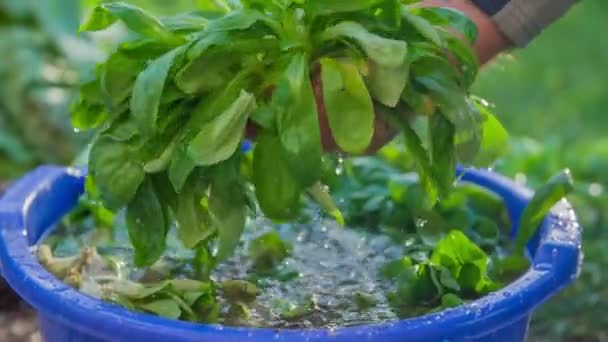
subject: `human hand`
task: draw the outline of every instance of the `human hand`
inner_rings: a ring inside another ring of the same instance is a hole
[[[311,76],[311,81],[316,102],[319,119],[319,124],[322,146],[326,152],[341,152],[332,134],[327,114],[325,108],[323,97],[323,88],[320,69],[316,69]],[[392,128],[377,114],[374,126],[374,135],[370,144],[366,152],[368,154],[373,154],[394,138],[396,131]],[[255,139],[258,129],[253,122],[248,124],[246,136],[250,139]]]
[[[481,64],[484,64],[492,59],[501,52],[509,48],[511,44],[494,22],[491,17],[478,8],[473,2],[461,0],[424,0],[420,2],[420,6],[427,7],[445,7],[454,9],[463,13],[475,23],[478,29],[478,38],[474,46],[476,53]]]
[[[424,0],[418,5],[429,7],[448,7],[462,12],[466,15],[477,25],[479,34],[474,47],[481,65],[485,63],[510,46],[509,42],[494,23],[491,18],[473,4],[472,2],[460,0]],[[332,135],[323,100],[323,89],[319,69],[312,74],[311,78],[319,116],[319,124],[321,135],[322,144],[326,152],[340,151]],[[395,135],[396,131],[389,126],[382,118],[377,115],[375,122],[375,130],[373,138],[367,151],[368,155],[374,153],[391,140]],[[254,124],[249,124],[247,131],[247,136],[253,139],[257,130]],[[402,114],[411,117],[411,112]]]

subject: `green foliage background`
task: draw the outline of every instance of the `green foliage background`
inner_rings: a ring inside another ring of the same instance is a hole
[[[497,170],[523,181],[525,175],[529,184],[534,187],[562,168],[570,167],[578,190],[571,197],[584,228],[584,265],[580,280],[562,294],[545,305],[536,315],[532,324],[532,341],[608,341],[608,318],[604,311],[608,306],[608,229],[608,139],[606,135],[608,123],[608,42],[602,36],[602,32],[608,32],[608,2],[601,0],[583,0],[561,20],[525,49],[503,57],[485,69],[476,85],[476,92],[496,103],[495,111],[512,136],[527,136],[534,139],[514,139],[512,150],[497,166]]]
[[[0,77],[2,81],[0,87],[0,179],[16,176],[38,162],[67,162],[73,152],[73,148],[69,125],[65,120],[66,103],[69,96],[71,85],[66,88],[65,84],[74,80],[74,72],[68,67],[60,47],[60,42],[54,39],[52,31],[56,32],[49,18],[26,3],[11,1],[0,1],[0,53],[2,57],[0,64]]]
[[[502,57],[484,69],[475,87],[475,92],[495,103],[495,111],[513,137],[511,152],[495,166],[497,170],[535,187],[564,167],[571,167],[578,189],[571,198],[583,223],[585,262],[580,280],[562,294],[545,305],[533,318],[531,341],[608,341],[608,317],[603,310],[608,307],[608,231],[606,227],[608,219],[608,139],[605,135],[608,125],[608,44],[602,34],[608,32],[608,2],[604,0],[587,0],[581,2],[564,18],[549,29],[527,48]],[[59,66],[64,76],[57,85],[62,87],[65,80],[71,81],[69,74],[83,65],[77,56],[66,62],[66,51],[56,39],[62,34],[58,27],[30,19],[17,21],[0,11],[0,52],[18,51],[10,46],[23,48],[23,44],[10,40],[15,30],[35,31],[42,41],[40,45],[26,46],[24,51],[32,57],[31,62],[21,58],[0,58],[0,73],[3,85],[0,89],[0,184],[13,178],[37,164],[50,162],[67,163],[82,144],[71,134],[67,104],[70,94],[61,102],[46,101],[48,96],[41,95],[40,88],[9,86],[21,70],[38,70],[48,63]],[[131,0],[136,4],[160,14],[172,14],[195,7],[196,0]],[[81,2],[84,11],[98,1],[86,0]],[[28,1],[0,0],[0,9],[10,2],[32,3]],[[37,85],[46,78],[34,75],[31,81]],[[58,0],[57,5],[67,0]]]

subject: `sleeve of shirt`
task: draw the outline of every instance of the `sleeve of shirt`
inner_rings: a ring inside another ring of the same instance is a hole
[[[523,48],[548,26],[564,14],[578,0],[473,0],[474,3],[487,14],[492,16],[497,25],[507,37],[516,45]]]

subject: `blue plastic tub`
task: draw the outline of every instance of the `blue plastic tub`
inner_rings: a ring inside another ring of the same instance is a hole
[[[222,327],[175,321],[129,311],[82,294],[63,284],[40,266],[30,249],[65,214],[72,208],[83,191],[84,174],[81,170],[56,167],[41,167],[30,173],[11,187],[0,201],[0,259],[2,275],[15,290],[38,311],[43,338],[49,342],[169,341],[226,342],[261,341],[380,341],[385,342],[402,341],[499,341],[512,342],[525,340],[529,319],[533,310],[570,283],[577,277],[581,263],[581,231],[570,206],[564,201],[554,208],[552,214],[547,218],[541,231],[529,244],[530,253],[533,257],[533,267],[518,280],[502,290],[460,307],[439,313],[392,323],[327,330],[278,330]],[[531,193],[501,176],[484,171],[467,170],[462,180],[476,183],[492,190],[504,198],[512,218],[516,222]]]

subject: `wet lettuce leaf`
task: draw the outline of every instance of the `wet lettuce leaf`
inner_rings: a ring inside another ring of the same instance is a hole
[[[518,233],[515,240],[515,254],[523,255],[525,250],[525,245],[532,237],[553,206],[555,205],[573,190],[573,180],[569,170],[564,170],[550,179],[547,183],[537,190],[522,214],[520,219]]]
[[[356,66],[352,63],[326,58],[321,61],[323,92],[323,101],[331,129],[336,143],[343,151],[351,153],[362,153],[369,147],[374,131],[374,108],[372,100],[363,80]]]
[[[397,131],[403,132],[408,158],[417,168],[422,186],[404,196],[418,197],[427,211],[453,189],[455,163],[473,163],[481,147],[489,149],[484,162],[499,154],[504,135],[483,134],[485,127],[497,133],[500,129],[486,107],[482,110],[471,104],[469,88],[478,66],[469,45],[448,34],[450,26],[462,32],[467,39],[474,40],[475,33],[468,20],[454,11],[416,9],[411,1],[270,1],[245,0],[238,2],[201,2],[203,10],[160,19],[133,5],[120,2],[99,3],[80,31],[100,31],[121,20],[134,35],[117,47],[97,69],[94,79],[82,86],[73,119],[79,128],[95,130],[97,135],[92,147],[88,166],[101,203],[111,210],[129,209],[131,237],[139,264],[151,265],[162,253],[167,225],[177,220],[178,235],[188,247],[202,252],[200,269],[208,270],[232,254],[238,243],[248,214],[259,205],[264,215],[278,222],[297,218],[306,194],[339,221],[344,218],[323,181],[324,158],[318,112],[325,112],[335,141],[343,151],[356,154],[368,151],[378,117],[389,119]],[[394,181],[390,193],[380,192],[364,204],[366,209],[380,210],[399,191],[399,181]],[[259,123],[253,155],[247,157],[240,147],[253,123]],[[417,110],[428,123],[428,131],[423,133],[406,112]],[[406,216],[414,220],[419,213],[411,211]],[[395,222],[404,217],[397,215],[390,219]],[[486,228],[479,233],[487,238]]]

